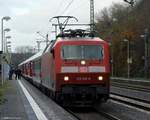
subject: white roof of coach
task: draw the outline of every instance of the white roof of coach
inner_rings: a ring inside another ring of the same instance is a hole
[[[43,50],[39,52],[32,56],[26,60],[19,64],[19,66],[24,64],[35,59],[40,57],[43,53]]]

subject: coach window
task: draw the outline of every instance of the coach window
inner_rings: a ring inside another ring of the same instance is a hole
[[[38,72],[39,72],[39,71],[41,68],[41,64],[40,60],[36,60],[38,61],[35,61],[35,71]]]

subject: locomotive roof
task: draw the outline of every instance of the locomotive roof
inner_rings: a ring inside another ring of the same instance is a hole
[[[108,43],[102,39],[101,39],[98,37],[90,38],[92,37],[87,37],[83,38],[79,37],[80,38],[74,38],[66,37],[64,38],[59,38],[57,39],[58,43],[60,40],[60,42],[67,41],[101,41],[99,42]]]
[[[41,50],[41,51],[30,57],[26,60],[19,64],[18,66],[22,65],[28,62],[40,57],[43,53],[43,50]]]
[[[69,37],[65,37],[61,38],[63,37],[58,37],[57,40],[56,40],[52,43],[54,43],[51,47],[50,45],[46,51],[45,49],[45,53],[48,49],[49,51],[49,47],[50,48],[56,47],[54,46],[58,44],[58,43],[69,42],[82,42],[80,41],[84,42],[85,40],[86,44],[88,42],[100,42],[104,44],[108,44],[108,42],[104,41],[105,40],[98,38],[100,37],[92,37],[94,38],[88,37],[82,37],[84,38],[80,37],[75,37],[71,38]]]

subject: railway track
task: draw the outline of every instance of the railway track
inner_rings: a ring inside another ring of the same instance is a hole
[[[146,92],[150,92],[150,87],[148,87],[140,85],[136,85],[125,83],[111,82],[111,85],[115,87],[124,88],[130,89],[133,90],[141,91]]]
[[[122,119],[118,118],[115,116],[109,113],[101,111],[98,111],[98,113],[110,120],[120,120]]]
[[[139,98],[129,97],[131,96],[122,95],[115,93],[111,93],[110,95],[110,99],[114,101],[128,105],[136,108],[141,109],[145,111],[150,111],[150,101],[148,100],[144,100]],[[121,119],[110,113],[103,111],[98,110],[98,111],[96,110],[91,112],[83,113],[79,111],[81,110],[77,110],[77,112],[71,111],[72,110],[67,110],[67,111],[79,120],[92,120],[90,119],[95,120],[121,120]]]
[[[78,120],[82,120],[81,119],[79,116],[69,109],[64,108],[65,110],[73,116]]]
[[[148,111],[150,111],[150,101],[146,100],[144,100],[137,98],[127,96],[114,93],[111,93],[110,95],[110,99],[115,101],[129,105],[134,107],[142,109]]]
[[[92,108],[92,110],[88,111],[90,110],[86,110],[82,111],[82,107],[80,111],[80,107],[78,110],[77,108],[75,112],[69,109],[65,108],[62,106],[61,107],[67,111],[69,113],[75,118],[78,120],[121,120],[119,118],[115,117],[115,116],[110,114],[103,111],[97,111],[96,109]],[[45,94],[48,98],[49,96]],[[32,84],[31,84],[32,86],[34,85]]]
[[[118,118],[115,116],[109,113],[102,111],[97,111],[97,110],[92,108],[92,110],[88,111],[87,110],[85,111],[86,110],[82,111],[79,110],[73,111],[69,109],[69,111],[67,108],[67,111],[79,120],[120,120],[122,119]]]

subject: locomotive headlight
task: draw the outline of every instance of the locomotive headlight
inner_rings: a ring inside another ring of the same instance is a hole
[[[68,81],[69,79],[68,75],[67,77],[66,75],[64,78],[64,81]]]
[[[103,79],[102,75],[101,77],[100,75],[98,78],[99,81],[102,81]]]
[[[86,63],[83,59],[81,62],[81,65],[85,65]]]

